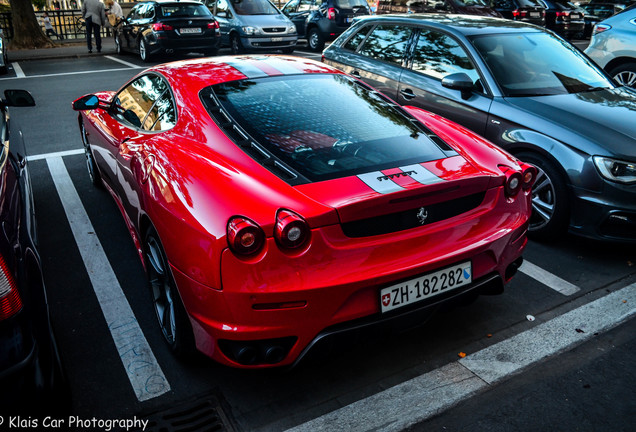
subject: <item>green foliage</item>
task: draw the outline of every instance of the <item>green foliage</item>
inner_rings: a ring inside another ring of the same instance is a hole
[[[44,10],[47,4],[46,0],[31,0],[33,5],[34,5],[34,8],[38,10]]]

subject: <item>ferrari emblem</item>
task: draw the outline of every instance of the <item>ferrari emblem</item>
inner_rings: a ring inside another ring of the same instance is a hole
[[[421,225],[423,225],[428,217],[428,213],[426,209],[423,207],[422,207],[418,210],[417,217],[417,218]]]

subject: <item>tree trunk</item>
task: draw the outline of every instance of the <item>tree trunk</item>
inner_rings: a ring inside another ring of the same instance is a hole
[[[44,34],[37,20],[30,0],[10,0],[14,33],[13,39],[10,43],[10,48],[15,49],[27,49],[49,47],[55,46],[51,40]]]

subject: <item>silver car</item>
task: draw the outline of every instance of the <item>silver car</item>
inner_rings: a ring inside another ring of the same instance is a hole
[[[594,28],[590,43],[585,53],[591,58],[620,84],[636,88],[636,4],[597,24]]]

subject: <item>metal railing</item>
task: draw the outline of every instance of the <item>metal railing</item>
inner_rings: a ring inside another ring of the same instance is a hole
[[[69,40],[78,39],[85,39],[86,35],[85,23],[80,9],[68,9],[70,10],[47,11],[51,23],[55,31],[61,38]],[[0,26],[3,29],[5,38],[9,40],[13,38],[14,33],[11,16],[11,12],[4,12],[0,14]],[[45,32],[43,18],[44,11],[36,11],[35,14],[41,26],[43,32]],[[110,29],[102,26],[101,30],[101,34],[104,38],[110,35]],[[50,37],[55,41],[55,36]]]

